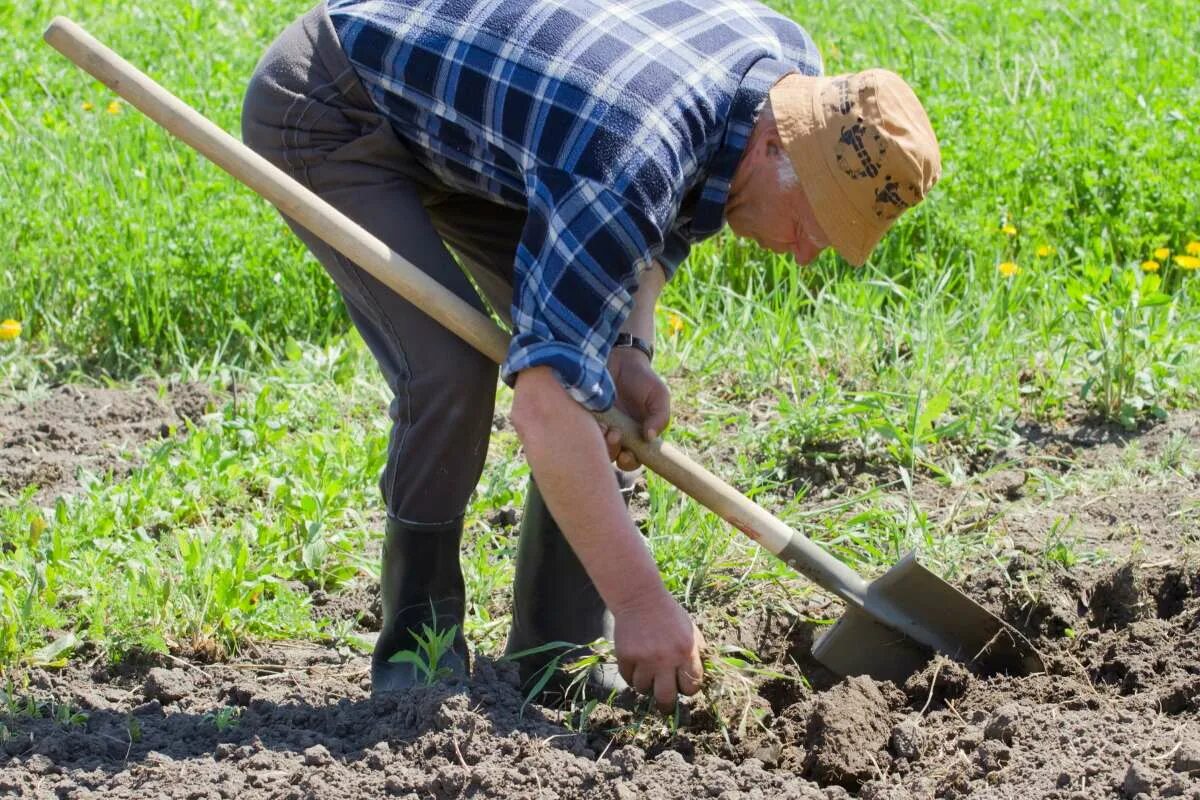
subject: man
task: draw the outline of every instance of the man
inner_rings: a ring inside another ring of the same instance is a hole
[[[242,122],[246,141],[476,307],[483,308],[471,278],[501,316],[511,316],[514,338],[499,375],[514,388],[512,418],[533,473],[521,528],[508,652],[524,651],[550,641],[585,643],[612,634],[621,678],[665,707],[700,688],[702,635],[666,589],[623,501],[610,461],[627,470],[639,466],[614,432],[600,431],[588,412],[617,403],[655,438],[669,421],[669,391],[651,368],[655,300],[694,242],[715,234],[727,220],[733,232],[805,264],[830,245],[852,263],[861,264],[897,215],[923,198],[939,176],[938,146],[925,113],[904,81],[884,70],[826,79],[813,41],[797,24],[751,0],[523,0],[328,0],[286,29],[262,59],[249,86]],[[390,457],[380,483],[388,514],[382,569],[383,626],[372,661],[373,691],[406,688],[417,680],[412,666],[389,661],[396,652],[413,649],[423,625],[459,626],[448,665],[465,675],[469,655],[461,633],[465,602],[459,555],[464,509],[482,470],[492,419],[496,366],[306,231],[296,230],[338,283],[352,317],[392,389]],[[602,686],[619,686],[616,676],[598,674]],[[527,678],[545,655],[522,664]]]

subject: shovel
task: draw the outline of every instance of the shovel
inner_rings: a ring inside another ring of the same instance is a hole
[[[625,446],[646,466],[741,531],[756,543],[840,599],[847,609],[839,621],[813,646],[815,658],[838,675],[866,675],[881,680],[901,681],[923,667],[935,650],[984,673],[1026,674],[1045,670],[1040,657],[1025,637],[924,567],[911,554],[871,583],[695,462],[677,448],[661,439],[645,442],[636,423],[614,408],[595,416],[605,424],[620,429]],[[48,43],[175,136],[192,147],[440,323],[498,363],[506,358],[509,338],[497,325],[324,201],[149,78],[67,18],[56,17],[44,34]]]

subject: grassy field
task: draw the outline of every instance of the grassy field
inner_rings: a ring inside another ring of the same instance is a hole
[[[678,411],[674,438],[735,485],[857,567],[873,573],[913,546],[951,576],[978,554],[1004,553],[991,526],[953,527],[922,505],[920,485],[961,486],[1002,467],[1020,422],[1091,418],[1133,429],[1200,402],[1200,260],[1200,7],[1178,2],[1034,3],[911,2],[857,5],[822,1],[782,8],[811,30],[832,73],[882,64],[905,75],[925,101],[943,146],[944,179],[929,201],[901,222],[865,268],[855,271],[828,255],[807,270],[724,236],[699,248],[663,296],[659,345]],[[386,436],[383,391],[330,283],[266,205],[162,132],[41,43],[39,33],[54,13],[66,13],[223,126],[236,132],[242,88],[262,48],[305,3],[71,2],[0,6],[0,285],[0,316],[21,322],[21,336],[0,343],[0,393],[33,400],[51,383],[179,376],[238,386],[188,437],[149,449],[145,467],[120,481],[97,475],[84,492],[43,509],[29,492],[0,499],[0,663],[54,662],[82,649],[118,660],[132,650],[234,653],[256,636],[355,643],[350,631],[310,614],[311,590],[336,592],[371,572],[380,519],[374,487]],[[746,603],[782,584],[797,596],[806,586],[655,478],[648,481],[644,520],[668,584],[694,612],[714,612],[734,596]],[[470,512],[468,633],[477,647],[494,653],[503,641],[514,540],[496,512],[520,505],[526,471],[511,430],[501,430]],[[829,471],[870,476],[830,495],[811,475]],[[1082,556],[1069,548],[1046,552],[1064,563]]]

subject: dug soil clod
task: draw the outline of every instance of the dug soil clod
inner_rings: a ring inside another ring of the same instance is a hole
[[[892,709],[902,699],[891,684],[880,684],[864,677],[852,677],[819,696],[808,718],[805,741],[807,756],[804,763],[805,772],[819,783],[840,785],[855,790],[872,777],[881,777],[890,760],[886,748],[892,729]]]

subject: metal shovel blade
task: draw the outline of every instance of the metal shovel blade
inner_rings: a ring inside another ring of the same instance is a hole
[[[863,609],[849,608],[834,627],[813,645],[813,657],[840,675],[866,675],[875,679],[900,682],[921,669],[936,650],[983,674],[1027,674],[1044,671],[1043,661],[1026,637],[917,562],[915,554],[909,554],[890,570],[869,585]]]

